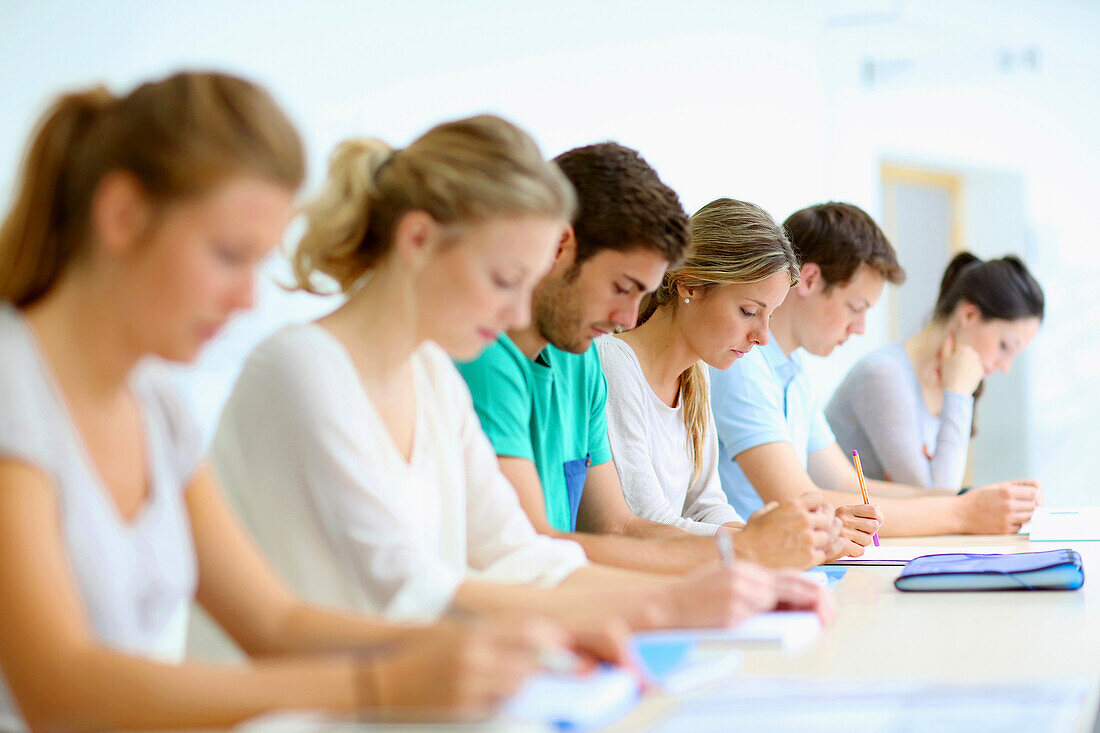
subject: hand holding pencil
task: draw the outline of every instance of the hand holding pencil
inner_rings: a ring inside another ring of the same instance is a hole
[[[861,492],[862,498],[865,505],[870,505],[866,484],[858,452],[858,450],[852,450],[853,459],[856,470]],[[873,535],[873,542],[876,547],[880,545],[877,530]]]

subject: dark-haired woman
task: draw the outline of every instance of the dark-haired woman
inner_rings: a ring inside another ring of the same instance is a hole
[[[926,487],[958,489],[962,483],[973,425],[975,399],[980,395],[984,378],[999,370],[1007,373],[1017,355],[1027,348],[1039,329],[1044,313],[1044,299],[1041,287],[1018,258],[1009,256],[985,262],[966,251],[955,256],[945,271],[931,322],[905,342],[888,345],[865,356],[848,374],[825,409],[827,418],[842,448],[859,450],[867,477]]]

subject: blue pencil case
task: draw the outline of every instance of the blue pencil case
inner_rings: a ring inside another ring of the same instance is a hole
[[[1050,551],[1010,554],[941,554],[918,557],[908,563],[894,583],[897,589],[903,591],[1059,590],[1073,590],[1081,587],[1085,581],[1081,556],[1075,550],[1063,549]]]

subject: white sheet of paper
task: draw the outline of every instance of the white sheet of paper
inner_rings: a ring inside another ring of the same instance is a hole
[[[1053,508],[1041,507],[1035,511],[1030,523],[1029,532],[1029,541],[1036,542],[1100,541],[1100,507],[1083,507]]]
[[[368,713],[358,716],[337,716],[319,712],[278,712],[251,719],[233,728],[234,733],[366,733],[469,733],[473,731],[480,733],[545,733],[549,729],[545,724],[523,723],[500,716],[494,719],[473,722],[437,723],[403,723],[373,720]],[[440,711],[436,710],[425,713],[439,715]]]
[[[667,675],[661,685],[665,691],[671,694],[681,694],[690,693],[720,681],[734,677],[744,664],[744,655],[735,649],[721,648],[696,648],[687,664],[682,668]]]
[[[1089,712],[1084,710],[1090,683],[1086,678],[987,683],[929,683],[913,681],[872,680],[839,682],[790,679],[738,678],[688,697],[673,715],[652,729],[659,733],[731,729],[731,721],[736,721],[736,730],[765,730],[771,733],[853,733],[883,733],[899,731],[1074,731]]]
[[[967,554],[1011,554],[1008,547],[1002,546],[964,547],[883,545],[879,547],[869,546],[861,557],[855,558],[847,557],[828,563],[828,565],[903,565],[917,557],[926,555],[962,553]]]
[[[745,621],[736,628],[696,629],[685,629],[656,631],[651,633],[658,636],[681,635],[692,638],[700,642],[715,642],[746,645],[775,645],[785,649],[792,649],[804,647],[816,641],[821,631],[820,619],[815,613],[802,611],[782,611],[757,615]],[[638,635],[645,637],[645,633]]]
[[[534,676],[526,682],[512,699],[505,704],[502,714],[504,718],[526,723],[534,723],[572,730],[590,730],[608,725],[624,715],[635,705],[639,695],[638,680],[630,672],[617,668],[601,668],[587,676],[547,673]]]
[[[800,572],[801,577],[805,578],[822,587],[828,587],[830,579],[824,570],[813,569],[811,570]]]

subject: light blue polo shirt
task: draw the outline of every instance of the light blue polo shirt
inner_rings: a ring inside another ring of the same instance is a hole
[[[785,354],[771,334],[768,345],[755,348],[726,371],[711,369],[711,400],[719,441],[719,472],[722,486],[731,504],[743,518],[763,507],[763,502],[736,462],[736,456],[747,449],[773,442],[789,442],[805,468],[809,455],[834,443],[835,438],[825,418],[822,403],[814,398],[798,349],[790,357]]]

